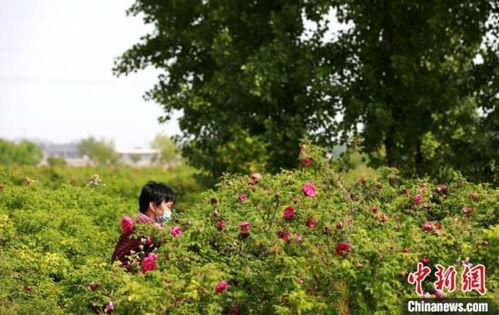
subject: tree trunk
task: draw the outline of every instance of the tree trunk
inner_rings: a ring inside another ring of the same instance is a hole
[[[391,15],[391,0],[385,0],[383,3],[383,26],[382,33],[383,31],[382,44],[382,55],[381,82],[384,82],[385,87],[392,84],[394,79],[391,61],[392,51],[392,45],[394,36],[393,25]],[[394,137],[395,130],[395,126],[393,125],[389,127],[384,136],[384,141],[387,165],[391,167],[399,168],[400,164],[399,157]],[[392,96],[387,95],[384,100],[385,105],[389,110],[392,116],[390,121],[396,121],[393,116],[396,115],[396,111],[394,101]]]

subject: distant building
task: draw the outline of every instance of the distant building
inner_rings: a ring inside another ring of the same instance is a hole
[[[64,159],[68,165],[73,166],[80,166],[93,165],[93,162],[86,156],[80,154],[77,148],[77,143],[58,144],[48,143],[43,143],[39,145],[42,149],[44,154],[44,158],[40,164],[47,164],[47,159],[51,157],[58,157]]]
[[[145,149],[137,148],[130,150],[116,150],[119,156],[121,161],[126,164],[132,165],[143,166],[147,166],[153,164],[158,156],[159,156],[160,152],[159,150],[151,149]]]
[[[80,154],[77,147],[79,143],[58,144],[44,143],[40,145],[44,153],[44,158],[41,164],[47,164],[47,159],[50,157],[58,157],[64,159],[69,166],[78,166],[93,165],[94,163],[86,156]],[[155,161],[155,157],[159,156],[160,150],[136,148],[131,150],[118,150],[116,151],[122,163],[130,165],[141,166],[147,166],[152,165]]]

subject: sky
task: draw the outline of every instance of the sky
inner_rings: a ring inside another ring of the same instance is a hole
[[[112,74],[113,60],[138,41],[140,37],[152,31],[152,26],[144,25],[140,17],[126,16],[126,12],[134,0],[0,0],[0,138],[15,140],[22,138],[47,140],[56,143],[67,143],[91,136],[101,139],[113,140],[117,149],[147,148],[157,133],[172,135],[180,133],[177,121],[179,113],[167,124],[159,124],[157,118],[162,115],[162,107],[156,103],[143,100],[144,93],[154,85],[158,72],[151,68],[119,79]]]

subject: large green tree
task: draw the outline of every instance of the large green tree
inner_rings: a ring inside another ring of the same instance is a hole
[[[146,96],[163,105],[166,113],[162,120],[168,119],[173,110],[182,110],[183,115],[178,122],[184,135],[181,139],[183,153],[194,165],[201,166],[217,174],[227,170],[231,172],[265,168],[272,170],[295,165],[299,139],[307,135],[311,105],[307,98],[307,87],[313,74],[314,62],[307,46],[296,40],[304,30],[301,15],[302,1],[137,1],[129,11],[133,14],[144,13],[145,21],[155,25],[157,31],[144,37],[142,41],[123,54],[115,68],[116,74],[127,74],[150,65],[165,70],[158,83]]]
[[[385,164],[399,168],[411,175],[439,175],[443,169],[451,167],[482,179],[494,180],[494,163],[498,156],[497,90],[499,69],[497,40],[498,20],[498,4],[485,0],[465,1],[384,1],[333,1],[340,21],[352,23],[354,27],[340,33],[338,40],[318,47],[319,55],[331,57],[319,67],[328,73],[320,77],[317,92],[338,97],[330,102],[324,102],[318,111],[327,111],[332,107],[343,114],[343,120],[336,126],[346,135],[360,132],[365,140],[364,148],[375,165]]]
[[[493,87],[497,82],[498,67],[497,52],[497,4],[488,0],[454,1],[435,0],[421,1],[368,0],[346,1],[258,1],[229,0],[219,1],[185,1],[137,0],[128,13],[135,15],[143,14],[145,22],[155,25],[155,32],[146,36],[118,59],[114,70],[117,75],[126,74],[151,66],[165,70],[155,87],[146,94],[149,98],[163,105],[166,114],[160,120],[166,121],[175,109],[184,112],[180,122],[184,155],[192,162],[215,173],[266,168],[272,171],[296,165],[298,139],[306,137],[330,148],[338,141],[347,142],[354,134],[364,137],[364,148],[374,166],[384,164],[403,169],[407,175],[437,174],[445,167],[455,168],[477,178],[490,180],[494,176],[497,153],[489,147],[497,143],[497,94]],[[349,26],[341,31],[336,30],[332,18]],[[307,31],[305,25],[306,20],[318,26]],[[477,62],[477,55],[481,56],[482,62]]]

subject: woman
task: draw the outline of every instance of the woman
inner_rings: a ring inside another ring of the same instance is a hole
[[[159,228],[162,228],[162,224],[171,220],[172,209],[176,200],[176,196],[172,189],[165,184],[149,181],[142,189],[139,199],[139,208],[140,212],[136,217],[134,222],[129,217],[122,218],[122,233],[116,246],[112,258],[112,262],[118,260],[122,263],[121,266],[129,270],[140,261],[146,257],[156,246],[150,236],[131,238],[134,224],[152,224]]]

